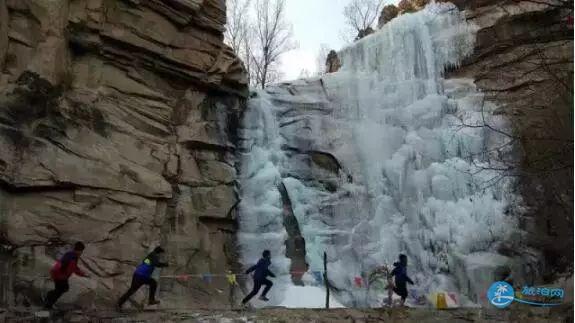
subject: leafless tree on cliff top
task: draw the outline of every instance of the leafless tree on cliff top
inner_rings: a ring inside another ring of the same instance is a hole
[[[246,39],[249,26],[249,12],[250,0],[227,0],[226,7],[227,5],[227,20],[225,38],[226,43],[233,49],[235,53],[240,53],[243,49],[244,40]]]
[[[251,0],[227,0],[227,22],[225,35],[225,41],[232,49],[236,54],[244,63],[249,80],[250,86],[254,81],[252,64],[252,52],[251,48],[253,41],[253,27],[251,24],[251,19],[250,8]]]
[[[279,81],[280,74],[277,66],[281,55],[290,50],[296,48],[296,44],[293,42],[292,25],[285,20],[285,0],[255,0],[256,17],[254,35],[254,44],[252,54],[254,73],[257,85],[263,88],[267,85],[274,82]]]
[[[348,31],[343,33],[350,36],[344,38],[352,38],[352,36],[357,39],[357,35],[364,34],[366,30],[373,28],[375,23],[377,20],[384,2],[381,0],[352,0],[344,9],[344,14],[348,28]]]

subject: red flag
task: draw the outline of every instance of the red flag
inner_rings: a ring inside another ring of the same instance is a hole
[[[361,287],[363,286],[363,282],[361,277],[356,277],[355,276],[354,281],[357,287]]]
[[[178,275],[177,278],[178,281],[184,282],[189,280],[189,276],[187,275]]]

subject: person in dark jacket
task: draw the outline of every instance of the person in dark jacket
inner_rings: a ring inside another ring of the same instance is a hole
[[[120,310],[129,297],[133,295],[143,285],[149,285],[149,295],[148,304],[151,305],[160,304],[155,298],[155,295],[157,287],[157,282],[151,276],[156,267],[160,268],[167,267],[168,264],[159,261],[159,256],[166,251],[162,247],[157,247],[147,256],[146,256],[140,265],[138,265],[132,277],[131,285],[127,292],[123,295],[122,295],[117,304],[117,308]]]
[[[408,283],[412,285],[414,284],[412,280],[408,277],[407,272],[407,256],[403,254],[399,254],[399,262],[395,262],[394,265],[395,268],[391,271],[391,276],[395,278],[395,285],[392,290],[401,297],[401,305],[403,306],[408,295],[407,287],[406,284]],[[391,295],[390,293],[389,301],[389,305],[391,305]]]
[[[53,266],[50,271],[50,275],[56,288],[47,293],[46,300],[44,306],[45,309],[52,309],[53,306],[60,297],[69,290],[68,278],[73,274],[83,277],[90,277],[78,267],[78,262],[86,246],[81,242],[76,242],[73,250],[65,253]]]
[[[265,287],[263,292],[260,296],[259,299],[263,301],[267,301],[269,300],[266,296],[269,291],[273,285],[271,281],[267,279],[268,276],[277,277],[268,269],[271,264],[271,254],[269,250],[264,250],[261,258],[257,264],[249,268],[245,273],[248,274],[254,271],[253,278],[253,290],[241,301],[244,305],[252,299],[259,291],[263,284]]]

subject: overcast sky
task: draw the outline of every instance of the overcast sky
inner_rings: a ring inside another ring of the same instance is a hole
[[[299,48],[283,55],[281,69],[284,74],[284,80],[290,80],[298,78],[302,69],[306,69],[312,74],[316,69],[316,58],[321,44],[324,43],[331,49],[338,50],[345,45],[340,36],[340,31],[345,27],[345,20],[343,16],[343,10],[345,6],[350,0],[286,0],[286,17],[288,21],[292,23],[294,38],[299,44]],[[399,0],[387,0],[388,3],[397,3]]]

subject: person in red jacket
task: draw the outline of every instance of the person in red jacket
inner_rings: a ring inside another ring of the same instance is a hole
[[[78,261],[86,246],[81,242],[76,242],[74,246],[74,250],[66,253],[54,264],[50,271],[50,275],[53,281],[54,281],[55,289],[48,292],[44,308],[47,309],[51,309],[56,302],[63,294],[69,290],[68,278],[73,274],[83,277],[90,277],[78,267]]]

